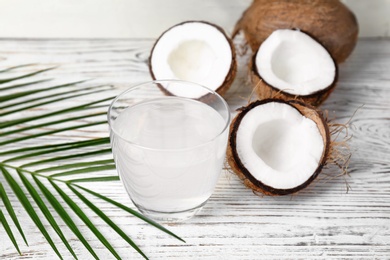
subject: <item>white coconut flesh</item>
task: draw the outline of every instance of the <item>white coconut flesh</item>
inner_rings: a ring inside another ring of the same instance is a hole
[[[260,77],[266,82],[273,87],[293,95],[309,95],[329,87],[334,82],[336,74],[336,66],[332,58],[328,52],[323,46],[306,34],[297,30],[282,29],[274,31],[262,44],[259,49],[255,58],[255,63]]]
[[[217,28],[209,24],[200,22],[188,22],[173,27],[164,33],[156,43],[151,55],[151,68],[155,79],[173,79],[184,80],[197,83],[207,87],[213,90],[217,90],[224,82],[230,71],[233,56],[231,47],[225,35]],[[183,88],[175,84],[168,91],[174,95],[179,95],[185,97],[199,97],[207,93],[198,88],[195,89]]]
[[[243,118],[238,128],[236,136],[236,150],[239,158],[244,166],[255,179],[270,187],[277,189],[292,189],[304,183],[311,177],[318,167],[324,150],[324,143],[321,135],[315,122],[304,116],[296,109],[288,104],[276,102],[272,102],[252,108]]]

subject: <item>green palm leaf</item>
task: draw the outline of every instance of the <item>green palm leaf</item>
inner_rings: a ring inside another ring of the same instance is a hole
[[[50,67],[52,68],[48,68],[36,71],[26,74],[20,75],[20,76],[3,79],[0,79],[0,84],[2,84],[18,80],[31,77],[53,69],[55,69],[55,67]],[[28,64],[26,65],[24,65],[12,67],[4,70],[2,70],[2,72],[6,72],[22,67],[29,66]]]
[[[52,227],[61,239],[71,254],[76,258],[77,258],[73,250],[67,241],[60,228],[42,199],[34,187],[28,180],[20,170],[16,171],[18,172],[20,178],[27,189],[31,196],[39,207],[42,212]]]
[[[68,214],[61,204],[43,183],[34,175],[33,176],[34,180],[44,195],[58,214],[63,220],[66,224],[77,237],[84,245],[89,252],[97,259],[98,259],[98,257],[92,248],[86,240],[74,222]]]
[[[11,203],[6,193],[2,184],[0,182],[0,197],[2,200],[13,222],[16,226],[26,245],[28,245],[28,243],[26,239],[23,231],[21,227],[18,219],[15,213]],[[16,243],[15,241],[14,245]],[[12,237],[11,238],[12,240]]]
[[[60,240],[73,257],[77,259],[76,255],[59,224],[57,218],[62,220],[95,259],[100,259],[83,235],[82,232],[67,211],[73,211],[76,215],[92,232],[99,241],[119,260],[119,255],[109,241],[87,216],[77,202],[68,195],[73,193],[87,208],[93,212],[113,230],[142,256],[148,258],[128,235],[91,201],[81,193],[81,191],[123,210],[168,234],[184,242],[180,237],[134,210],[85,187],[79,186],[80,183],[118,181],[119,177],[113,172],[115,165],[111,155],[110,142],[108,137],[90,138],[74,141],[69,140],[61,141],[60,135],[84,131],[107,123],[105,117],[108,104],[114,97],[108,93],[113,87],[109,85],[92,85],[86,81],[78,81],[47,86],[51,79],[41,79],[54,68],[34,69],[35,64],[25,64],[0,70],[0,148],[0,221],[17,252],[22,253],[12,230],[14,226],[28,246],[27,241],[14,209],[22,206],[59,258],[64,258],[55,244]],[[106,98],[100,99],[92,98],[96,93],[107,91]],[[20,204],[11,204],[9,196],[17,197]],[[46,222],[56,233],[50,233],[45,226]],[[80,102],[86,96],[90,101]],[[39,219],[38,212],[43,215],[44,219]],[[52,208],[59,215],[52,215]],[[54,104],[61,109],[53,109]]]
[[[56,184],[51,180],[49,179],[50,182],[56,190],[64,200],[70,207],[80,218],[88,227],[102,243],[117,259],[120,259],[120,257],[115,250],[107,240],[95,226],[89,219],[81,209],[64,191]]]
[[[79,188],[109,203],[116,206],[141,219],[153,226],[169,234],[174,237],[183,242],[185,242],[185,240],[184,240],[165,228],[154,221],[150,219],[147,218],[138,212],[128,207],[113,200],[95,192],[78,185],[74,185],[74,186]]]
[[[21,64],[23,65],[18,65],[10,67],[9,67],[5,69],[0,70],[0,73],[8,72],[14,70],[18,68],[21,68],[35,65],[37,64]]]
[[[12,154],[19,153],[34,151],[38,150],[55,151],[55,149],[61,149],[63,148],[72,149],[76,147],[79,148],[92,145],[107,144],[109,144],[109,138],[95,138],[97,139],[82,141],[70,142],[53,144],[49,145],[32,146],[28,147],[19,148],[11,150],[0,152],[0,156]]]
[[[37,173],[44,172],[50,172],[64,170],[79,168],[84,167],[89,167],[87,168],[82,168],[85,169],[89,169],[94,167],[97,165],[106,166],[106,165],[110,166],[114,163],[114,159],[109,159],[105,160],[99,160],[88,162],[73,163],[65,164],[58,166],[50,167],[36,170]],[[58,177],[65,174],[67,171],[63,172],[58,173]],[[56,177],[57,173],[50,176],[52,177]]]
[[[12,242],[19,254],[21,255],[21,252],[18,246],[17,242],[9,225],[1,209],[0,210],[0,221],[2,224],[5,230]]]
[[[133,241],[108,217],[98,208],[85,197],[83,195],[70,185],[67,186],[87,205],[100,217],[110,226],[120,235],[123,239],[146,259],[148,258],[146,256]]]
[[[1,165],[0,169],[2,172],[5,178],[14,192],[17,197],[31,218],[53,249],[58,256],[62,259],[61,255],[59,252],[52,239],[46,230],[44,226],[39,217],[35,211],[32,205],[25,194],[21,187],[8,171],[3,167]]]
[[[46,82],[51,80],[49,79],[45,79],[43,80],[39,80],[25,83],[13,85],[6,87],[2,87],[1,86],[0,91],[3,91],[13,89],[20,88],[20,87],[33,85],[39,83],[41,83]]]

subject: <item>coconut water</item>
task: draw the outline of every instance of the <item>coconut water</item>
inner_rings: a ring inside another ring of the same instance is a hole
[[[133,202],[141,209],[162,212],[173,212],[184,211],[196,208],[205,203],[212,193],[219,176],[222,166],[225,154],[228,132],[225,121],[219,113],[211,107],[201,102],[183,98],[173,97],[162,98],[149,100],[127,108],[118,115],[112,127],[111,136],[113,150],[118,172]]]

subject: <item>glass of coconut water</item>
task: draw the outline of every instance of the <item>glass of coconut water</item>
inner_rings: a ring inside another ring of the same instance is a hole
[[[203,207],[213,192],[221,171],[225,155],[230,119],[230,112],[227,104],[219,94],[207,88],[197,84],[183,81],[169,80],[164,80],[146,83],[132,87],[121,94],[113,101],[109,109],[108,116],[112,149],[118,173],[132,201],[141,212],[154,219],[164,221],[181,221],[192,217]]]

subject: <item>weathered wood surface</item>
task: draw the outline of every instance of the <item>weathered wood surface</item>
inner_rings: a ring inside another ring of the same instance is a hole
[[[329,259],[337,258],[350,259],[390,259],[390,40],[360,40],[356,49],[347,62],[341,65],[339,84],[334,92],[321,108],[329,110],[330,117],[337,117],[336,122],[346,123],[354,113],[349,131],[353,136],[349,143],[353,154],[349,167],[350,177],[342,177],[319,181],[313,186],[293,197],[260,197],[245,188],[237,177],[227,172],[223,172],[214,194],[198,216],[184,223],[166,224],[171,230],[184,238],[188,243],[181,243],[120,210],[98,200],[94,200],[105,213],[139,244],[146,254],[152,259]],[[61,78],[65,80],[76,78],[96,78],[96,82],[115,83],[117,87],[114,92],[119,93],[125,85],[150,80],[146,63],[153,40],[16,40],[2,39],[0,43],[0,67],[28,63],[40,63],[60,65],[58,69],[48,72],[47,76]],[[30,247],[20,244],[24,256],[19,256],[1,226],[0,231],[0,259],[56,259],[55,254],[14,197],[11,198],[26,234]],[[251,90],[245,84],[247,75],[242,70],[233,87],[225,96],[233,110],[246,103]],[[128,205],[132,205],[120,183],[112,182],[86,185],[97,191]],[[103,228],[104,232],[124,259],[142,259],[139,255],[113,232]],[[96,240],[85,226],[82,230],[102,259],[113,259],[112,255]],[[70,231],[65,232],[80,259],[91,259],[90,255]],[[66,260],[72,258],[56,235],[51,232]],[[99,227],[104,225],[86,206],[80,205]],[[102,136],[107,135],[104,127],[95,134]],[[324,173],[334,174],[335,169],[331,168]],[[59,220],[60,226],[67,230],[65,224]],[[346,181],[352,189],[347,192]],[[79,225],[83,226],[80,220],[75,220]],[[22,242],[21,237],[17,235],[17,239]],[[240,62],[245,63],[245,56]]]

